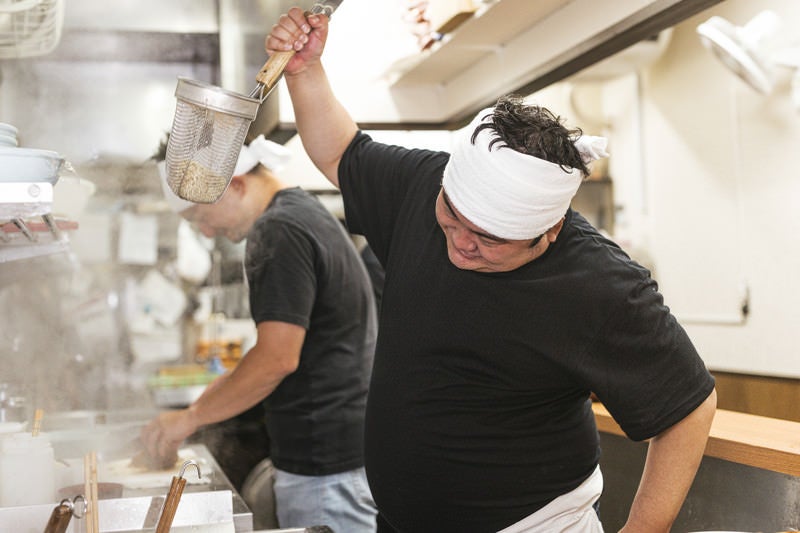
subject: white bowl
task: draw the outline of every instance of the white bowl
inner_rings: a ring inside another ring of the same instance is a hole
[[[18,129],[14,126],[10,124],[4,123],[0,123],[0,134],[10,135],[16,138],[18,135]]]
[[[0,131],[0,146],[4,146],[17,147],[18,143],[17,138],[14,136],[8,135]]]
[[[58,179],[59,173],[65,160],[57,152],[37,149],[6,147],[0,146],[0,182],[34,182],[45,181],[54,184]]]
[[[0,435],[12,434],[22,432],[25,428],[26,423],[20,422],[0,422]]]

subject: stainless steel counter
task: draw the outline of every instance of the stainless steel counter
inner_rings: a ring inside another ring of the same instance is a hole
[[[199,444],[194,444],[181,449],[191,451],[190,455],[197,457],[201,466],[201,473],[204,479],[208,478],[209,482],[200,484],[187,483],[184,489],[184,494],[214,491],[230,491],[232,496],[232,508],[235,528],[235,532],[253,532],[253,518],[252,513],[224,473],[206,446]],[[165,497],[169,489],[168,483],[161,487],[141,488],[123,488],[123,497],[136,497],[140,496]],[[194,468],[188,468],[184,474],[185,478],[190,479],[197,474]]]
[[[205,446],[197,444],[181,448],[180,458],[191,458],[200,466],[202,478],[197,480],[195,468],[186,469],[183,476],[187,480],[173,524],[175,531],[222,531],[253,532],[253,514],[225,475],[215,459]],[[178,476],[180,468],[173,473],[168,471],[133,473],[135,469],[128,468],[115,470],[108,466],[116,464],[127,466],[131,458],[104,461],[98,457],[98,486],[105,484],[113,485],[118,492],[105,498],[101,491],[98,503],[98,514],[100,521],[100,531],[104,533],[140,531],[153,531],[158,521],[173,476]],[[0,531],[42,531],[53,509],[66,494],[60,494],[51,504],[45,504],[0,508]],[[70,469],[78,469],[82,472],[83,458],[65,459],[61,457],[60,461],[65,473]],[[84,493],[83,486],[76,483],[76,475],[68,480],[70,497]],[[84,521],[76,518],[71,521],[68,532],[78,533],[84,530]]]
[[[109,468],[109,465],[126,466],[135,452],[131,444],[144,425],[156,415],[158,411],[133,409],[114,411],[70,411],[50,413],[44,420],[43,429],[51,440],[57,461],[67,466],[57,483],[57,488],[83,482],[83,457],[87,452],[96,451],[98,458],[98,483],[112,482],[123,484],[121,498],[153,497],[153,499],[166,496],[173,475],[177,476],[179,472],[142,473],[128,468]],[[183,474],[187,481],[183,494],[203,492],[230,491],[232,495],[232,508],[236,532],[250,532],[254,529],[252,513],[213,455],[205,445],[197,443],[181,447],[180,458],[196,459],[200,466],[203,479],[199,484],[194,478],[198,475],[192,467]]]

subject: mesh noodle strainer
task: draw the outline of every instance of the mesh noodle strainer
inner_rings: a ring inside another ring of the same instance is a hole
[[[287,51],[273,53],[256,76],[257,86],[246,96],[195,80],[179,77],[175,93],[177,104],[166,152],[167,183],[172,191],[179,197],[194,203],[214,203],[222,196],[230,182],[242,146],[250,124],[255,118],[259,107],[280,80],[284,68],[295,52]],[[326,14],[329,18],[343,0],[326,0],[315,4],[306,14]]]

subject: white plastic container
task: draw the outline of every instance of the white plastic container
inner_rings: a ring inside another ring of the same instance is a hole
[[[0,506],[4,507],[33,505],[55,502],[55,460],[52,446],[46,434],[41,433],[36,436],[26,432],[0,435]]]
[[[0,134],[12,137],[14,141],[15,146],[18,145],[17,139],[18,133],[18,128],[10,124],[6,123],[0,123]]]
[[[0,146],[18,147],[17,137],[5,134],[0,130]]]
[[[54,184],[58,181],[58,177],[65,160],[61,155],[54,151],[28,148],[21,148],[10,146],[0,146],[0,182],[47,182]]]
[[[13,433],[17,433],[21,432],[25,430],[25,423],[21,422],[0,422],[0,438],[8,435]]]

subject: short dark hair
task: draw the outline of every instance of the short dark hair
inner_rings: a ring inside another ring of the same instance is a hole
[[[165,132],[164,136],[162,137],[156,150],[149,159],[159,162],[165,161],[166,157],[168,141],[169,141],[170,132]]]
[[[545,108],[531,104],[526,104],[520,95],[507,95],[500,98],[494,108],[491,121],[481,123],[474,131],[471,138],[473,145],[479,132],[485,129],[493,129],[498,136],[490,142],[490,148],[498,143],[521,153],[527,154],[559,165],[566,171],[577,168],[585,178],[590,172],[574,143],[583,133],[580,128],[567,129],[563,124],[563,119]]]

